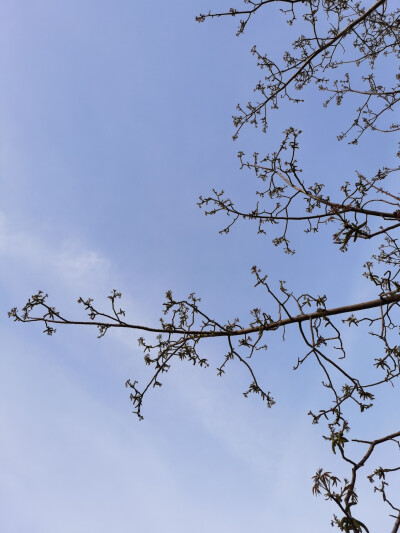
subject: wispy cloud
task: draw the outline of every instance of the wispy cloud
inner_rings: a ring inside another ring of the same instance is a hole
[[[9,282],[13,280],[19,283],[26,278],[46,279],[49,284],[59,283],[61,279],[66,290],[97,287],[103,284],[110,276],[110,261],[98,252],[86,247],[77,239],[71,237],[61,238],[55,241],[46,238],[43,231],[41,235],[33,229],[28,229],[22,225],[15,227],[6,216],[0,212],[0,254],[2,258],[3,274]]]

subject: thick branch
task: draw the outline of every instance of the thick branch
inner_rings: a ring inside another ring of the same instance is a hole
[[[113,322],[83,321],[70,320],[63,318],[54,318],[36,317],[22,318],[17,315],[16,310],[10,311],[10,316],[15,316],[16,321],[29,322],[45,322],[49,324],[94,326],[105,328],[125,328],[161,334],[165,333],[187,335],[190,337],[207,338],[216,337],[229,337],[247,335],[264,331],[275,330],[284,326],[296,323],[300,323],[318,318],[328,317],[340,314],[351,313],[359,311],[383,306],[387,304],[400,302],[400,292],[395,292],[383,295],[378,299],[345,306],[328,309],[320,309],[311,313],[302,314],[273,322],[269,322],[258,326],[239,329],[230,329],[226,327],[219,331],[199,330],[195,330],[176,328],[160,328],[131,324],[117,320]],[[53,316],[59,316],[55,311]]]

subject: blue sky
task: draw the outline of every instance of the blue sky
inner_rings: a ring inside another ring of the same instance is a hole
[[[194,18],[199,12],[228,6],[224,1],[162,2],[43,0],[12,2],[7,0],[0,5],[1,73],[1,198],[0,202],[1,349],[0,526],[7,533],[119,532],[130,526],[141,532],[237,532],[259,527],[275,533],[329,531],[329,505],[311,495],[311,476],[320,465],[332,470],[336,463],[306,413],[319,402],[320,377],[312,365],[296,373],[290,372],[300,348],[294,339],[284,344],[272,336],[270,349],[255,362],[265,388],[272,391],[278,402],[270,411],[253,399],[242,399],[249,378],[234,364],[222,380],[214,372],[224,354],[219,344],[204,345],[211,366],[206,372],[179,363],[164,380],[164,386],[147,398],[143,423],[133,417],[124,383],[128,377],[144,381],[148,375],[134,334],[118,331],[98,341],[94,329],[60,329],[53,338],[41,335],[40,327],[17,325],[6,319],[6,312],[39,289],[49,292],[52,302],[60,309],[79,316],[76,298],[91,296],[105,306],[112,288],[123,291],[123,306],[132,322],[157,324],[165,291],[171,289],[181,298],[195,290],[206,309],[222,320],[237,316],[248,320],[248,310],[266,303],[262,291],[254,289],[249,269],[256,263],[274,279],[284,279],[299,292],[327,293],[333,306],[377,297],[359,272],[368,255],[368,247],[362,244],[344,256],[333,247],[329,233],[307,238],[300,227],[292,230],[297,254],[290,258],[245,223],[226,236],[217,234],[225,220],[206,217],[195,203],[215,186],[246,203],[255,187],[251,176],[239,171],[236,151],[272,150],[279,144],[280,132],[291,125],[304,129],[301,165],[310,182],[325,180],[332,191],[358,170],[374,169],[395,152],[395,140],[366,139],[358,149],[334,142],[348,116],[346,107],[324,110],[318,105],[288,106],[274,113],[268,136],[247,128],[234,144],[231,116],[238,101],[247,102],[259,75],[249,51],[255,42],[278,48],[288,34],[278,16],[261,15],[242,38],[236,38],[233,19],[196,25]],[[388,390],[377,408],[382,431],[393,429],[384,404],[396,396]],[[371,494],[365,503],[372,525],[378,500]],[[348,339],[358,351],[363,341],[351,332]],[[367,417],[362,436],[369,438]]]

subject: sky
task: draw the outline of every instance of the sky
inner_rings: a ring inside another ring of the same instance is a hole
[[[231,117],[238,102],[247,102],[260,76],[249,50],[255,42],[275,50],[284,45],[289,33],[278,13],[261,15],[241,38],[235,37],[236,25],[232,19],[195,23],[198,13],[229,6],[222,0],[209,4],[204,0],[142,3],[130,0],[4,1],[0,7],[0,60],[2,76],[0,91],[0,327],[1,331],[0,444],[0,529],[9,533],[103,533],[132,527],[141,532],[239,532],[256,528],[279,533],[329,531],[330,505],[311,495],[311,477],[321,465],[328,470],[340,466],[306,413],[321,400],[321,377],[313,364],[292,373],[300,346],[290,334],[286,343],[272,335],[269,350],[255,361],[262,385],[272,392],[278,404],[269,410],[254,398],[243,399],[249,377],[235,364],[222,379],[215,372],[225,354],[221,345],[209,343],[204,348],[211,367],[204,371],[179,362],[165,378],[162,388],[147,396],[142,423],[134,417],[125,384],[127,377],[143,383],[149,375],[134,332],[111,332],[99,341],[94,328],[59,329],[52,338],[42,335],[40,326],[15,324],[6,317],[9,308],[20,306],[39,289],[49,293],[50,303],[71,316],[82,316],[76,299],[90,296],[105,309],[112,289],[123,291],[122,306],[131,322],[158,325],[166,289],[183,298],[195,290],[205,308],[222,320],[249,317],[248,310],[267,303],[264,293],[255,287],[249,271],[255,263],[274,281],[283,279],[296,290],[328,295],[331,307],[378,297],[359,271],[371,252],[363,242],[346,254],[338,253],[327,230],[316,236],[306,236],[301,228],[292,228],[296,256],[287,256],[247,223],[236,227],[227,235],[220,235],[224,217],[206,217],[196,204],[199,196],[221,188],[242,202],[251,201],[256,185],[250,174],[239,170],[237,152],[273,151],[287,126],[302,128],[302,165],[309,182],[323,181],[334,191],[357,170],[368,172],[395,154],[395,140],[368,138],[356,148],[334,141],[348,116],[346,107],[323,110],[317,100],[310,105],[283,107],[273,115],[268,135],[248,127],[234,143]],[[394,430],[387,404],[398,399],[394,390],[385,390],[373,416],[358,425],[361,437],[370,438],[370,425],[389,433]],[[378,499],[366,485],[364,508],[373,532],[382,525]],[[356,353],[365,349],[365,341],[351,331],[346,337]]]

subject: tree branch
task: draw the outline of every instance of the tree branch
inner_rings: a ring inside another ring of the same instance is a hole
[[[263,324],[259,326],[239,329],[207,330],[195,330],[176,328],[161,328],[132,324],[116,320],[112,322],[84,321],[69,320],[64,318],[30,317],[22,317],[18,315],[18,310],[15,308],[8,313],[10,317],[14,317],[14,321],[27,322],[45,322],[49,324],[64,325],[73,325],[94,326],[100,328],[121,328],[132,329],[160,334],[164,333],[186,335],[193,337],[205,338],[222,337],[230,337],[246,335],[259,332],[274,330],[292,324],[297,323],[297,324],[317,318],[321,318],[379,307],[392,303],[396,303],[400,302],[400,292],[395,292],[382,295],[379,299],[328,309],[320,309],[314,312],[303,314],[280,320]],[[52,312],[55,317],[60,316],[53,308]],[[45,304],[39,303],[47,309],[51,309]]]

